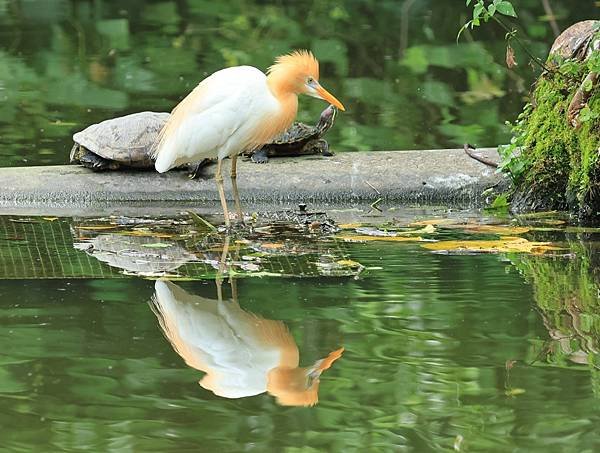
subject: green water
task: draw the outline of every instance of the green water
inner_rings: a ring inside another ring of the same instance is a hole
[[[100,220],[2,217],[0,242],[0,333],[3,350],[0,356],[0,438],[8,451],[378,451],[596,451],[600,446],[597,425],[600,420],[599,315],[596,231],[569,227],[552,221],[533,223],[533,230],[468,230],[468,225],[499,221],[470,215],[469,223],[460,227],[440,225],[419,235],[420,242],[345,242],[342,238],[355,233],[352,224],[336,236],[304,233],[309,253],[294,246],[298,232],[245,234],[230,238],[228,250],[221,234],[208,243],[189,220],[178,218],[176,227],[169,227],[165,219],[137,224],[118,218]],[[296,400],[277,388],[258,389],[265,380],[261,356],[274,344],[297,351],[294,373],[344,347],[342,355],[319,376],[317,405],[305,407],[290,404],[317,402],[301,384]],[[445,239],[497,239],[497,235],[518,234],[530,241],[549,241],[560,249],[537,255],[512,253],[484,254],[430,251],[423,247]],[[343,275],[327,276],[322,266],[307,265],[319,261],[361,263]],[[296,268],[297,277],[263,276],[265,271],[285,273]],[[93,239],[111,232],[112,248]],[[216,387],[201,381],[206,371],[215,375]],[[220,261],[223,276],[220,301],[216,279]],[[151,279],[123,274],[154,271]],[[159,323],[160,306],[172,321]],[[242,262],[260,263],[258,268],[240,268]],[[251,385],[249,376],[262,376],[262,383]],[[138,264],[159,253],[149,267]],[[171,282],[154,280],[158,275],[170,275]],[[272,340],[256,347],[259,336]],[[120,261],[107,259],[107,253],[124,258]]]
[[[82,451],[303,451],[511,451],[600,451],[600,354],[600,293],[598,231],[572,228],[552,219],[515,222],[536,227],[528,232],[477,230],[446,226],[410,235],[411,241],[346,242],[341,236],[359,234],[352,225],[336,235],[282,228],[230,237],[209,234],[188,218],[127,220],[0,216],[0,451]],[[463,0],[386,1],[247,1],[213,2],[202,0],[0,0],[0,166],[66,164],[72,133],[96,121],[141,110],[168,111],[206,75],[225,66],[248,63],[265,70],[276,56],[295,48],[311,48],[321,61],[321,82],[348,107],[327,137],[334,151],[451,147],[467,142],[490,147],[510,139],[504,121],[515,119],[538,72],[530,67],[523,52],[516,46],[518,67],[508,72],[504,66],[504,32],[490,23],[455,44],[456,31],[469,16]],[[551,242],[558,250],[529,249],[534,253],[453,251],[435,252],[424,247],[446,239],[498,240],[501,234]],[[520,17],[514,25],[537,56],[544,58],[554,37],[541,1],[514,2]],[[558,27],[598,16],[597,1],[551,0]],[[515,225],[511,219],[493,219],[476,212],[442,213],[467,221]],[[303,98],[298,118],[313,123],[324,104]],[[416,210],[395,210],[396,227],[407,228]],[[334,360],[329,368],[315,372],[327,356]],[[423,211],[419,219],[441,214]]]

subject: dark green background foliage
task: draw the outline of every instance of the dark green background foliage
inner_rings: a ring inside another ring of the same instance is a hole
[[[468,141],[479,146],[508,142],[509,132],[503,121],[515,119],[537,74],[522,51],[516,48],[519,65],[514,71],[504,68],[504,33],[494,22],[462,35],[458,45],[455,40],[458,29],[473,13],[459,0],[380,1],[360,0],[343,2],[327,0],[297,2],[176,0],[168,1],[132,0],[126,1],[0,0],[0,154],[3,165],[66,163],[72,132],[100,119],[142,110],[169,110],[205,76],[227,65],[251,64],[265,70],[275,56],[295,48],[311,48],[322,62],[322,82],[344,102],[348,109],[328,136],[335,150],[398,149],[448,147]],[[528,37],[532,52],[544,59],[554,36],[540,1],[528,0],[514,3],[520,18],[514,23],[522,38]],[[551,3],[561,29],[579,20],[597,16],[598,9],[593,1],[555,0]],[[324,104],[313,100],[302,100],[299,119],[314,122]]]

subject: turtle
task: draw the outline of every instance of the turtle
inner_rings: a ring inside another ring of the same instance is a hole
[[[278,157],[304,155],[320,154],[324,156],[332,156],[333,154],[329,149],[327,141],[321,138],[323,134],[329,130],[333,124],[337,111],[336,106],[330,105],[321,113],[318,123],[314,126],[310,126],[300,122],[296,122],[288,129],[277,137],[270,143],[265,145],[259,149],[249,153],[251,160],[256,163],[267,163],[270,157]]]
[[[80,164],[95,171],[112,170],[117,170],[123,167],[142,168],[153,168],[152,150],[161,130],[171,114],[163,113],[145,111],[103,121],[92,125],[73,135],[74,145],[70,154],[70,162]]]
[[[70,163],[80,164],[95,171],[116,170],[123,168],[153,168],[153,151],[161,130],[170,117],[169,113],[145,111],[103,121],[92,125],[73,135],[74,144],[70,154]],[[271,143],[256,151],[246,153],[255,162],[263,163],[268,161],[268,157],[313,154],[321,153],[326,156],[332,155],[325,140],[319,138],[332,126],[336,113],[335,107],[330,105],[321,114],[320,120],[314,127],[301,123],[295,123]],[[198,177],[200,170],[211,160],[205,159],[200,162],[188,165],[191,178]]]
[[[558,66],[566,60],[576,61],[581,63],[589,59],[593,53],[600,49],[600,21],[594,20],[586,20],[574,24],[568,28],[557,37],[551,48],[548,59],[553,65]],[[580,128],[582,123],[579,117],[580,112],[588,103],[592,95],[596,90],[600,77],[600,72],[593,70],[588,72],[573,95],[566,113],[568,123],[575,128]]]
[[[559,64],[561,60],[572,59],[582,61],[588,58],[593,50],[597,50],[599,43],[598,38],[596,35],[600,29],[600,21],[594,20],[585,20],[574,24],[569,27],[558,36],[554,42],[549,53],[549,59],[558,60]]]

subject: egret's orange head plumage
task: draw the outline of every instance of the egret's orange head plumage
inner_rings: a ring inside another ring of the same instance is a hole
[[[288,54],[277,57],[274,64],[270,66],[267,72],[269,76],[276,79],[285,80],[293,84],[290,88],[294,90],[297,94],[304,92],[304,82],[310,77],[317,81],[319,78],[319,63],[312,53],[306,50],[297,50]]]
[[[268,75],[269,85],[276,95],[280,97],[284,97],[291,94],[296,95],[301,94],[305,94],[322,99],[334,105],[342,111],[345,109],[341,102],[323,88],[319,83],[319,62],[310,51],[304,50],[297,50],[288,54],[277,57],[274,64],[268,70]]]

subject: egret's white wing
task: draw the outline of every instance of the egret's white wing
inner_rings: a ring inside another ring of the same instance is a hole
[[[268,118],[275,116],[280,108],[279,103],[267,86],[266,76],[258,69],[247,66],[242,66],[224,69],[216,72],[201,82],[176,108],[162,132],[156,153],[156,170],[162,173],[173,167],[205,158],[221,158],[241,152],[252,142],[253,135]]]

